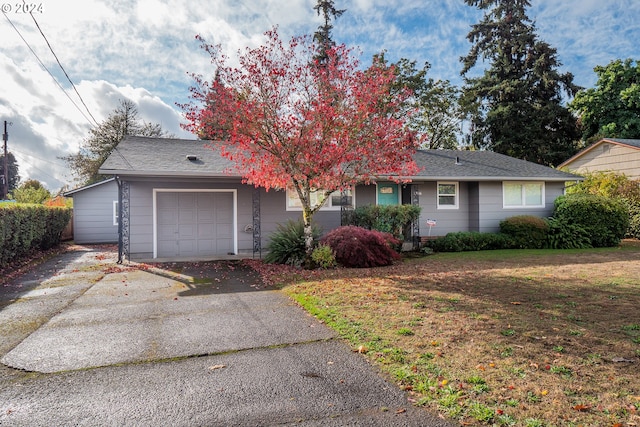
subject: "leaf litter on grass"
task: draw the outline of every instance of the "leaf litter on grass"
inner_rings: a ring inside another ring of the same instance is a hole
[[[640,352],[634,325],[640,324],[640,247],[626,244],[619,248],[572,251],[497,251],[481,253],[441,254],[374,269],[340,269],[317,272],[276,275],[271,278],[298,300],[305,295],[312,295],[316,311],[331,310],[333,321],[341,323],[340,333],[356,347],[367,347],[366,354],[407,391],[415,402],[471,425],[524,425],[531,424],[566,426],[589,425],[640,425],[639,410],[640,380],[637,374]],[[411,333],[397,333],[407,329],[409,324]],[[630,362],[612,362],[621,358]]]

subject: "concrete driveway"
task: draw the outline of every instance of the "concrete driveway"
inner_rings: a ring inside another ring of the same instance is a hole
[[[355,354],[329,329],[302,310],[281,292],[264,288],[254,272],[231,262],[178,265],[179,274],[166,269],[116,265],[112,248],[80,246],[38,267],[0,290],[0,360],[5,366],[0,369],[0,425],[33,426],[65,425],[206,426],[319,425],[340,426],[440,426],[453,425],[412,405],[397,387],[383,380],[361,355]]]

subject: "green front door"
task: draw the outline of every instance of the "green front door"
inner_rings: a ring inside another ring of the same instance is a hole
[[[377,205],[397,205],[400,203],[399,190],[399,184],[391,182],[378,182],[377,187]]]

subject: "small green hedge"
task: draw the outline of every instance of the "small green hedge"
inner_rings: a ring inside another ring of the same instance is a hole
[[[367,205],[355,209],[347,214],[346,220],[344,225],[348,225],[360,227],[370,230],[376,230],[381,232],[390,233],[397,237],[400,237],[408,234],[408,229],[412,223],[419,220],[421,208],[415,205]]]
[[[53,207],[47,207],[40,205],[12,204],[0,204],[0,268],[3,268],[16,259],[25,256],[37,249],[45,250],[55,246],[60,243],[61,235],[71,218],[71,210],[67,208]]]
[[[515,244],[511,237],[503,233],[464,232],[453,232],[432,240],[427,241],[424,246],[431,249],[436,252],[452,252],[475,251],[486,250],[507,249],[514,248]]]
[[[539,249],[545,247],[547,239],[547,235],[549,230],[549,226],[546,220],[542,218],[530,215],[520,215],[507,218],[500,222],[500,231],[505,234],[511,237],[515,248]]]

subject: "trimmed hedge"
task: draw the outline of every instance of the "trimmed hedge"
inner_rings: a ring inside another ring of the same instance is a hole
[[[546,220],[542,218],[530,215],[520,215],[507,218],[500,222],[500,231],[505,234],[511,237],[516,248],[529,249],[539,249],[545,247],[547,239],[547,235],[549,230],[549,226]]]
[[[629,212],[626,203],[621,200],[590,194],[570,194],[556,198],[553,217],[563,223],[578,225],[584,229],[589,236],[593,247],[610,247],[618,245],[626,233],[629,226]]]
[[[397,237],[400,237],[407,234],[408,229],[412,223],[419,220],[421,208],[415,205],[368,205],[359,207],[348,213],[345,221],[345,225],[355,226],[382,232],[390,233]]]
[[[507,249],[514,248],[514,243],[510,236],[503,233],[464,232],[452,232],[436,239],[427,241],[424,246],[429,248],[436,252],[452,252],[475,251],[486,250]]]
[[[71,208],[47,207],[40,205],[8,204],[0,204],[0,268],[7,266],[12,261],[18,258],[23,257],[38,249],[45,250],[58,245],[61,240],[61,235],[71,218]]]

